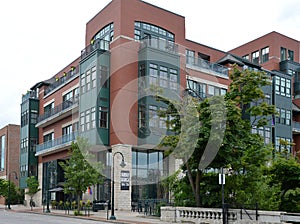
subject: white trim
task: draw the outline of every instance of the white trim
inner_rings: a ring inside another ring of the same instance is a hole
[[[73,124],[73,120],[71,121],[70,121],[66,123],[62,124],[62,128],[66,127]]]
[[[51,133],[54,133],[54,129],[50,129],[52,130],[49,130],[45,132],[43,132],[43,136],[47,135]]]
[[[53,99],[49,101],[48,102],[43,104],[43,107],[45,107],[54,102],[56,100],[54,99]]]
[[[62,93],[62,96],[66,95],[68,93],[71,91],[72,91],[80,86],[78,85],[80,84],[77,84],[75,85]]]
[[[214,82],[200,78],[187,75],[186,78],[187,79],[188,79],[201,83],[217,87],[225,89],[228,89],[228,86],[226,85],[215,82]]]
[[[112,43],[121,38],[127,39],[128,40],[135,41],[135,39],[124,35],[120,35],[116,37],[112,40],[114,41],[109,42]]]

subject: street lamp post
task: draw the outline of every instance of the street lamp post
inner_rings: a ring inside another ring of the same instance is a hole
[[[116,220],[116,218],[114,214],[114,158],[116,154],[120,154],[122,156],[122,160],[120,164],[120,165],[122,168],[126,166],[125,162],[124,161],[124,155],[120,152],[115,152],[112,157],[112,189],[111,206],[111,213],[110,220]]]
[[[10,185],[11,179],[10,181],[11,177],[11,173],[14,173],[15,175],[15,179],[18,179],[17,173],[14,171],[13,171],[9,173],[8,176],[8,196],[7,194],[8,203],[7,201],[8,209],[11,209],[10,203],[11,205],[10,198],[10,187],[11,189]]]

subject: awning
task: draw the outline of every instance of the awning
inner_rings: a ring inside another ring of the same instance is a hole
[[[65,190],[63,188],[59,187],[51,189],[50,188],[49,192],[59,192]]]

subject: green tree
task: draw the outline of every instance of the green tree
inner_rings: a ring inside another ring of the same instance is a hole
[[[268,147],[265,147],[262,139],[259,135],[251,133],[251,129],[254,124],[258,127],[266,125],[269,119],[275,112],[274,106],[267,104],[264,100],[265,96],[262,87],[266,86],[270,84],[269,77],[263,72],[259,72],[247,70],[240,71],[236,66],[230,75],[231,82],[230,87],[224,98],[221,96],[216,96],[202,100],[198,104],[197,109],[200,126],[198,132],[198,142],[192,154],[189,158],[185,158],[184,155],[177,154],[178,158],[182,158],[184,162],[182,169],[187,174],[187,178],[194,196],[195,206],[201,206],[201,186],[206,170],[212,169],[229,168],[233,169],[232,181],[236,184],[231,185],[236,189],[246,183],[249,185],[248,191],[244,194],[248,194],[254,185],[261,175],[258,175],[262,167],[269,158],[270,151]],[[170,146],[173,150],[178,144],[182,144],[178,137],[181,131],[182,117],[179,122],[178,117],[173,121],[175,135],[164,137],[163,146]],[[242,194],[236,190],[230,193],[237,202],[245,199],[237,197]],[[178,113],[177,109],[170,104],[170,109],[165,112]],[[221,135],[217,130],[224,130],[224,135]],[[214,149],[215,145],[220,145],[219,150]],[[209,191],[202,189],[202,195]],[[192,129],[196,125],[190,124]],[[225,113],[226,119],[223,118]],[[215,155],[213,151],[218,154]],[[186,146],[189,147],[187,142]]]
[[[35,176],[31,176],[27,178],[26,183],[27,183],[28,191],[25,193],[28,194],[30,197],[30,205],[32,211],[33,204],[34,206],[33,201],[33,197],[37,192],[41,190],[39,187],[39,183],[36,177]]]
[[[286,157],[286,153],[284,151],[283,154],[277,154],[274,160],[268,170],[268,174],[270,175],[270,179],[269,183],[270,187],[278,186],[280,190],[279,193],[280,204],[278,209],[291,212],[300,212],[300,202],[299,204],[300,198],[300,163],[292,156]]]
[[[102,173],[102,165],[98,162],[95,161],[95,157],[89,151],[90,146],[88,143],[87,139],[81,138],[77,138],[77,142],[72,144],[71,149],[69,153],[70,154],[70,158],[64,162],[60,162],[59,164],[64,171],[66,182],[64,186],[64,193],[71,193],[76,195],[77,205],[77,210],[76,214],[80,214],[81,206],[80,199],[82,195],[87,189],[88,187],[101,182],[102,178],[101,171]]]

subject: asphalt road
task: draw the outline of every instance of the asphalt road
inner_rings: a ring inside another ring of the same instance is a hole
[[[80,224],[103,224],[108,222],[95,221],[91,220],[83,220],[75,218],[69,217],[62,217],[50,215],[37,214],[29,213],[24,213],[9,211],[2,209],[0,209],[0,224],[75,224],[73,223]]]

